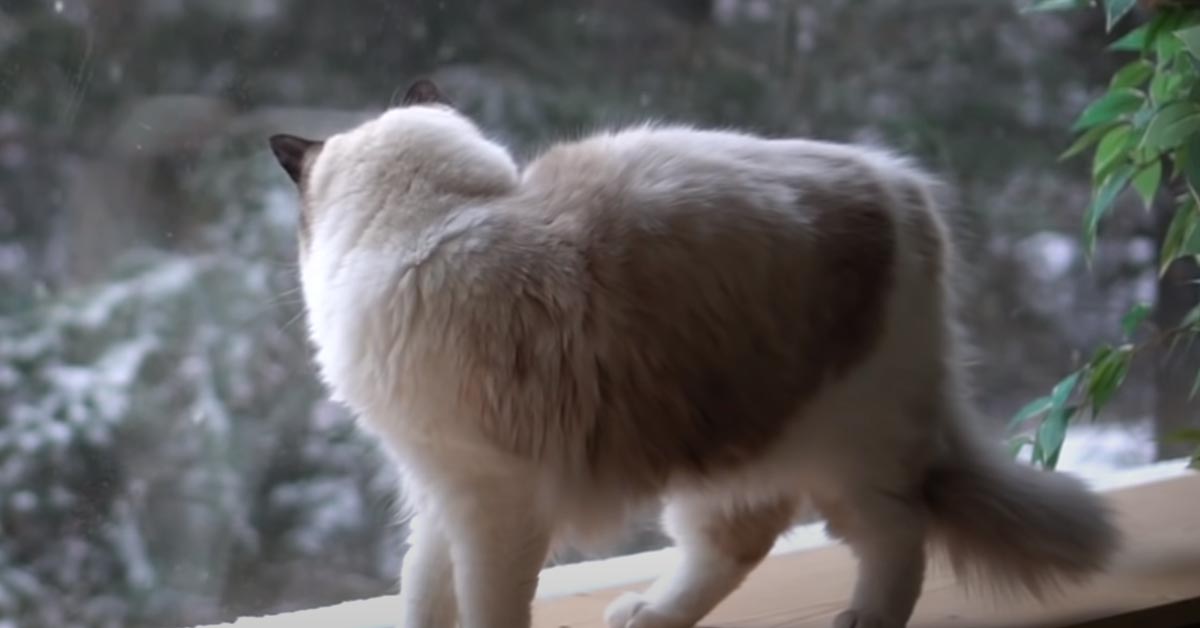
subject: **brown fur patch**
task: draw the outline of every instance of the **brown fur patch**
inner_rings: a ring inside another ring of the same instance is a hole
[[[877,203],[859,202],[817,211],[814,227],[822,239],[815,252],[821,268],[819,275],[823,280],[815,290],[814,301],[825,301],[811,304],[812,315],[820,318],[816,326],[824,330],[825,336],[813,339],[817,349],[815,356],[827,365],[834,373],[841,374],[863,359],[875,345],[883,330],[886,300],[890,292],[896,245],[896,234],[892,219],[886,208]]]
[[[551,227],[531,236],[527,212],[540,204],[522,198],[522,218],[494,225],[487,266],[472,281],[474,299],[515,303],[503,317],[480,308],[463,345],[477,348],[478,377],[454,370],[468,390],[463,395],[483,408],[483,431],[507,452],[556,465],[566,474],[579,474],[591,486],[618,487],[628,495],[655,493],[674,475],[703,476],[749,462],[764,451],[826,383],[840,377],[870,354],[883,331],[894,263],[896,233],[888,207],[867,192],[800,203],[797,220],[767,218],[741,198],[717,199],[735,206],[729,211],[714,212],[687,206],[631,210],[621,205],[623,190],[606,188],[601,177],[594,190],[580,185],[568,193],[595,203],[587,211],[562,220],[561,203],[539,198]],[[493,379],[494,386],[478,388],[474,382]]]
[[[718,550],[743,565],[755,565],[769,553],[779,535],[787,529],[795,516],[796,504],[789,500],[780,500],[766,505],[740,506],[730,511],[724,511],[704,523],[702,532]]]

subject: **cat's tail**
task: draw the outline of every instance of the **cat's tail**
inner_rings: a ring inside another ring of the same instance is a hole
[[[958,577],[971,585],[985,584],[1002,593],[1023,589],[1041,598],[1062,581],[1079,581],[1104,568],[1119,544],[1119,533],[1103,500],[1076,479],[1058,472],[1043,471],[1021,465],[981,446],[965,434],[957,434],[946,463],[932,469],[925,483],[925,497],[932,516],[934,544],[945,550]]]

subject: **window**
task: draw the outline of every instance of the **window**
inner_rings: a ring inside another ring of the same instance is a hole
[[[339,3],[316,0],[6,0],[0,6],[0,626],[183,626],[307,608],[393,592],[405,530],[393,513],[394,475],[386,459],[343,409],[326,400],[311,358],[297,281],[294,190],[267,150],[266,136],[277,131],[323,137],[387,108],[413,77],[431,75],[483,128],[524,155],[587,130],[651,118],[835,140],[881,142],[912,153],[956,187],[971,278],[964,316],[984,359],[975,369],[983,405],[999,422],[1042,393],[1115,329],[1129,304],[1159,295],[1154,259],[1158,236],[1153,214],[1124,210],[1104,229],[1094,267],[1087,266],[1075,233],[1090,190],[1084,165],[1055,159],[1071,139],[1067,129],[1115,66],[1094,15],[1024,16],[1018,2],[683,0],[543,1],[385,0]],[[1068,439],[1067,467],[1130,466],[1159,456],[1148,421],[1162,383],[1146,368],[1133,370],[1094,439]],[[661,534],[632,534],[620,554],[663,546]]]

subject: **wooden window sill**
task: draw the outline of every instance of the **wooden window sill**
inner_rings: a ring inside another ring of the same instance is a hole
[[[1175,461],[1127,481],[1104,479],[1099,487],[1127,485],[1107,492],[1127,541],[1110,570],[1087,584],[1067,587],[1046,605],[1023,597],[1005,603],[983,595],[969,597],[943,565],[932,565],[910,628],[1113,628],[1117,627],[1174,628],[1200,624],[1200,475],[1184,470],[1184,461]],[[829,628],[834,615],[844,608],[854,579],[854,562],[845,546],[825,544],[816,528],[801,530],[799,545],[818,546],[796,550],[797,542],[785,543],[752,574],[745,584],[709,617],[702,625],[723,628]],[[535,610],[535,628],[604,628],[601,618],[605,605],[622,591],[643,588],[648,577],[662,567],[660,558],[672,555],[668,551],[604,561],[593,566],[587,563],[551,569],[544,573]],[[386,597],[269,618],[245,619],[220,627],[255,628],[398,628],[396,597]],[[594,573],[591,585],[579,578]]]

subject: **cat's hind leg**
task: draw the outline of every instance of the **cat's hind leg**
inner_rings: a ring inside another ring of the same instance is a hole
[[[907,624],[921,590],[925,567],[926,514],[920,500],[877,488],[861,488],[837,495],[834,499],[818,500],[818,506],[826,517],[830,534],[846,540],[858,559],[858,574],[849,609],[835,617],[834,628],[903,628]]]
[[[611,628],[689,628],[695,625],[743,582],[746,576],[769,552],[779,535],[789,528],[796,514],[795,499],[783,498],[750,504],[693,495],[670,498],[664,513],[665,528],[675,541],[682,555],[673,571],[662,576],[643,594],[626,593],[609,605],[604,618]]]

